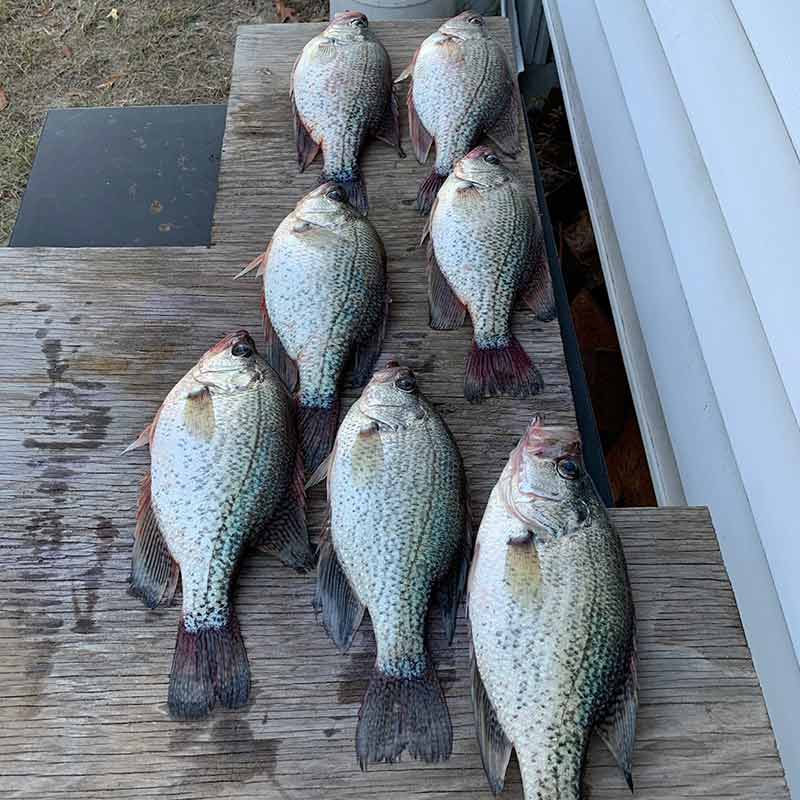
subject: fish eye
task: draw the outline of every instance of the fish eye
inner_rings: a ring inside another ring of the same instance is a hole
[[[357,17],[352,20],[350,24],[357,27],[367,27],[368,23],[367,19],[363,17]]]
[[[395,386],[402,391],[408,393],[413,392],[416,388],[416,380],[413,375],[404,375],[395,380]]]
[[[249,357],[253,355],[253,350],[246,342],[240,341],[233,346],[231,350],[231,354],[235,357],[240,357],[245,358]]]
[[[487,153],[484,157],[484,161],[489,164],[496,165],[500,164],[500,159],[493,153]]]
[[[344,193],[342,189],[337,187],[328,191],[325,196],[329,199],[335,202],[345,202],[346,198]]]
[[[483,20],[482,16],[477,15],[469,18],[468,17],[468,22],[472,24],[482,24]]]
[[[573,480],[579,476],[580,472],[580,468],[576,461],[569,458],[561,459],[557,464],[557,471],[560,476],[568,480]]]

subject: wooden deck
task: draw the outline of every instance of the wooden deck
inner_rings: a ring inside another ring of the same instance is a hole
[[[427,766],[408,761],[359,773],[352,750],[356,716],[375,652],[370,626],[366,621],[347,657],[338,654],[310,609],[314,582],[261,555],[246,560],[236,599],[253,673],[253,703],[242,712],[217,711],[206,723],[170,722],[164,704],[179,609],[150,612],[126,592],[138,481],[147,463],[147,451],[118,455],[152,416],[164,394],[207,346],[229,329],[259,329],[258,282],[230,278],[257,250],[315,177],[295,175],[286,89],[288,73],[299,48],[321,25],[244,28],[238,43],[213,245],[210,249],[0,250],[0,403],[0,507],[4,510],[0,541],[0,686],[0,789],[4,798],[133,798],[286,800],[490,798],[473,734],[469,699],[467,625],[462,618],[453,647],[445,646],[438,624],[432,625],[432,646],[455,727],[454,757],[445,764]],[[642,701],[633,771],[639,800],[684,798],[787,798],[784,778],[758,683],[708,515],[703,509],[631,509],[612,512],[625,542],[640,622]],[[421,223],[411,206],[424,169],[377,143],[369,149],[365,168],[374,222],[386,241],[394,301],[384,358],[397,357],[417,369],[422,387],[447,418],[464,456],[478,515],[507,455],[535,409],[558,423],[575,421],[557,323],[541,325],[521,311],[514,323],[524,346],[537,355],[548,389],[533,402],[498,401],[471,408],[460,393],[470,330],[441,333],[428,330],[422,253],[415,248]],[[591,749],[587,782],[592,800],[628,797],[624,782],[601,745]],[[391,52],[396,74],[434,23],[375,24]],[[312,492],[312,525],[317,530],[324,495],[321,486]],[[505,798],[521,798],[518,773],[513,761]],[[518,164],[530,180],[526,156]]]

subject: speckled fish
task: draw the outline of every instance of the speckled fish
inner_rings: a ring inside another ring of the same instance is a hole
[[[543,389],[541,375],[511,331],[511,318],[516,300],[520,297],[541,321],[551,321],[555,315],[553,291],[540,222],[524,188],[490,148],[481,145],[459,160],[440,191],[431,213],[428,231],[428,288],[431,327],[442,330],[461,327],[468,310],[474,327],[474,339],[466,363],[465,397],[472,402],[479,402],[487,396],[506,394],[516,397],[532,396]]]
[[[593,730],[601,734],[632,789],[631,766],[638,698],[635,616],[622,544],[583,465],[579,435],[569,428],[545,426],[535,418],[494,487],[478,535],[469,582],[469,615],[473,647],[473,694],[479,743],[489,785],[494,794],[500,793],[512,748],[516,751],[527,800],[579,800],[586,748]]]
[[[349,359],[353,361],[352,386],[363,386],[369,380],[381,348],[385,330],[389,300],[386,279],[386,254],[381,240],[371,223],[350,205],[341,186],[327,182],[304,197],[279,226],[265,252],[244,269],[240,275],[258,266],[263,279],[262,309],[269,362],[283,378],[290,391],[297,387],[298,427],[307,471],[312,472],[330,452],[338,423],[340,378]]]
[[[435,144],[435,166],[420,188],[417,197],[417,209],[424,214],[428,213],[437,192],[456,162],[475,146],[483,135],[487,135],[501,151],[514,156],[519,150],[519,103],[506,54],[500,44],[491,38],[482,15],[472,11],[466,11],[446,22],[419,47],[409,67],[398,77],[397,83],[411,77],[407,100],[411,138],[417,159],[421,164],[426,161],[432,145]]]
[[[298,457],[291,401],[282,381],[258,354],[246,330],[227,336],[210,349],[168,394],[151,423],[129,449],[149,443],[151,466],[140,491],[131,574],[131,590],[151,608],[170,603],[180,576],[182,587],[182,609],[169,685],[168,706],[174,719],[204,718],[219,700],[225,708],[243,706],[249,698],[250,668],[231,596],[236,568],[247,545],[255,543],[300,570],[314,565],[306,527],[302,461]]]
[[[294,65],[290,94],[294,111],[297,157],[301,172],[311,164],[321,148],[324,162],[321,181],[335,181],[345,188],[351,203],[362,212],[366,212],[368,204],[359,158],[365,143],[372,136],[396,148],[400,156],[404,157],[401,145],[397,104],[393,91],[391,64],[387,52],[369,27],[367,17],[360,12],[346,11],[337,14],[326,29],[307,43]]]
[[[362,770],[371,762],[394,762],[405,749],[414,757],[430,762],[448,759],[452,748],[452,729],[446,704],[425,641],[426,614],[432,594],[436,592],[449,640],[453,635],[457,609],[464,590],[471,547],[463,466],[457,447],[442,419],[418,389],[412,371],[393,362],[377,373],[342,422],[331,457],[311,481],[328,474],[329,527],[320,542],[316,604],[328,633],[343,653],[349,648],[366,608],[370,612],[377,648],[375,667],[359,713],[355,749]]]

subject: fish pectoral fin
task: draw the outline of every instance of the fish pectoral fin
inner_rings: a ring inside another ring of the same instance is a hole
[[[627,664],[627,674],[620,690],[610,705],[608,714],[602,722],[597,725],[596,729],[622,771],[629,789],[633,792],[632,763],[638,703],[638,661],[634,631],[631,651]]]
[[[260,276],[263,275],[266,269],[267,260],[271,243],[270,242],[265,250],[253,259],[233,277],[234,280],[238,279],[249,273],[255,269],[257,269],[256,276]]]
[[[262,291],[261,302],[261,310],[265,341],[265,354],[266,360],[283,381],[289,393],[293,393],[298,383],[298,372],[296,364],[286,351],[280,339],[271,322],[267,308],[265,295]]]
[[[151,477],[149,469],[141,483],[139,495],[130,578],[131,592],[142,600],[148,608],[155,608],[162,605],[169,605],[175,594],[180,574],[179,568],[170,553],[158,524],[151,502]]]
[[[320,151],[321,143],[317,141],[312,137],[311,133],[304,123],[297,108],[292,91],[291,96],[291,103],[293,116],[297,162],[301,173],[313,163]]]
[[[521,292],[521,298],[534,314],[539,321],[546,322],[552,321],[557,315],[553,288],[543,235],[539,228],[537,240],[530,257],[531,266],[527,278],[527,282]]]
[[[490,789],[495,797],[502,792],[507,768],[513,747],[500,724],[495,710],[487,693],[480,674],[474,654],[473,654],[471,667],[472,671],[472,697],[476,726],[476,731],[484,769]]]
[[[298,443],[290,483],[281,502],[254,542],[259,550],[276,556],[286,565],[304,573],[312,569],[315,562],[315,556],[310,543],[306,520],[306,501],[303,458],[301,449]]]
[[[448,330],[460,328],[464,323],[466,312],[466,307],[456,296],[442,272],[435,255],[432,238],[429,237],[427,255],[428,293],[430,316],[430,327],[437,330]]]
[[[209,386],[203,386],[198,389],[189,393],[186,397],[183,416],[187,431],[199,439],[210,442],[214,434],[216,423],[213,398]]]
[[[323,627],[342,653],[348,650],[363,618],[365,607],[358,599],[339,561],[334,548],[330,528],[330,515],[324,525],[319,544],[318,555],[317,583],[313,604],[316,611],[322,614]]]
[[[511,98],[505,110],[498,118],[492,127],[485,132],[487,136],[505,155],[513,157],[521,150],[519,133],[520,105],[516,90],[512,88]]]
[[[133,450],[144,446],[149,445],[151,434],[152,436],[153,423],[149,423],[142,431],[137,438],[122,451],[121,455],[124,455]]]
[[[335,40],[331,38],[321,37],[316,46],[311,49],[309,57],[314,60],[323,63],[331,62],[336,56],[336,44]]]
[[[400,158],[405,158],[405,153],[402,147],[399,119],[399,110],[396,97],[392,88],[391,84],[389,84],[390,100],[386,112],[382,121],[378,128],[374,131],[375,138],[387,144],[391,147],[396,149],[397,153]]]
[[[361,341],[356,344],[353,354],[353,367],[351,381],[351,386],[357,388],[365,386],[372,377],[376,361],[380,355],[382,348],[388,320],[388,312],[391,301],[388,291],[385,291],[379,319],[371,332]]]
[[[423,124],[420,119],[416,109],[413,97],[413,80],[409,87],[407,97],[407,103],[409,123],[409,131],[416,159],[421,164],[425,163],[429,155],[433,142],[433,137]]]

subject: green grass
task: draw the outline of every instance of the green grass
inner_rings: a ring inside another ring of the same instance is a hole
[[[0,0],[0,83],[10,99],[9,106],[0,113],[0,246],[7,242],[28,177],[43,118],[50,107],[221,102],[227,99],[236,27],[241,23],[276,22],[271,0]],[[325,18],[328,5],[317,0],[290,3],[298,12],[298,22]],[[107,16],[114,6],[120,15],[117,22]]]

